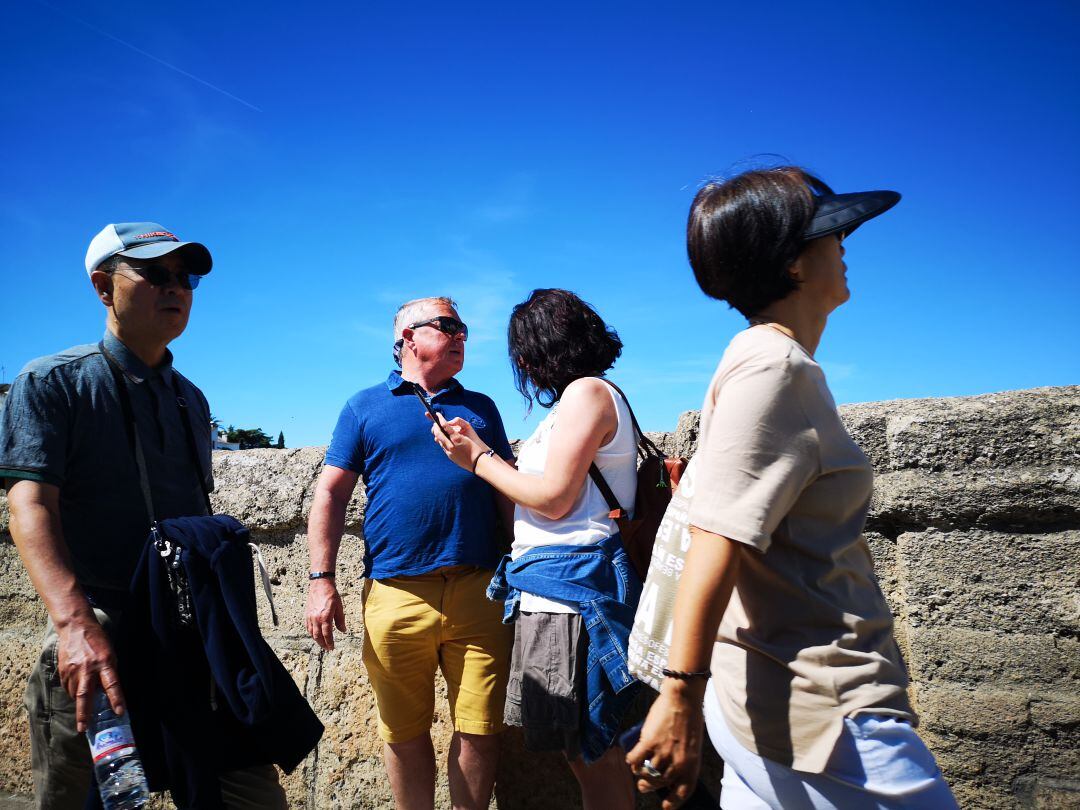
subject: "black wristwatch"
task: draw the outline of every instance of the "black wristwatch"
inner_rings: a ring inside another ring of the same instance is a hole
[[[309,580],[326,579],[335,579],[335,571],[330,570],[328,571],[318,571],[309,573]]]

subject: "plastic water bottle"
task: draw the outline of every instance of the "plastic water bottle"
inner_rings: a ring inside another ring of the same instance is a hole
[[[92,718],[86,734],[90,745],[96,778],[104,810],[136,810],[145,806],[149,802],[150,795],[141,760],[138,754],[127,714],[119,716],[114,712],[104,691],[99,689],[96,694]]]

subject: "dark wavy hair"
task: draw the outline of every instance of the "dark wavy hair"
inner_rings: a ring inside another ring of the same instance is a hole
[[[752,317],[770,304],[785,297],[799,286],[788,270],[806,246],[803,236],[815,213],[815,196],[833,192],[823,181],[799,167],[782,166],[777,168],[746,171],[725,181],[710,183],[698,192],[692,203],[687,225],[687,252],[698,284],[706,295],[726,302],[746,317]]]
[[[592,307],[572,292],[560,289],[535,289],[525,301],[513,308],[508,329],[508,350],[517,388],[527,402],[530,411],[534,401],[547,409],[559,400],[569,383],[582,377],[599,376],[611,368],[621,353],[623,344],[615,330],[606,324]]]

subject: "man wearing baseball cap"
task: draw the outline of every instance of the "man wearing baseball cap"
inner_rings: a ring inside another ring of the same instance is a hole
[[[209,406],[201,390],[174,369],[168,345],[186,329],[195,289],[212,267],[211,253],[200,243],[183,241],[156,222],[108,224],[91,242],[84,263],[95,293],[107,312],[104,339],[31,361],[14,381],[0,419],[0,477],[8,491],[11,536],[50,617],[43,649],[24,694],[30,721],[32,763],[37,807],[55,810],[83,807],[91,781],[91,761],[85,732],[97,691],[102,688],[117,713],[125,707],[109,632],[116,624],[148,533],[147,506],[131,447],[137,446],[144,456],[151,502],[158,518],[206,514],[200,475],[212,490]],[[221,794],[227,807],[287,807],[274,767],[267,765],[222,775]],[[117,385],[122,379],[131,406],[129,420]],[[188,420],[196,449],[192,455],[183,419]]]

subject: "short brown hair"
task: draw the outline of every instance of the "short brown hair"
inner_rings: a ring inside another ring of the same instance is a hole
[[[815,213],[814,195],[833,192],[823,181],[798,167],[783,166],[777,168],[746,171],[725,181],[709,183],[698,192],[692,203],[687,225],[687,251],[697,282],[706,295],[726,302],[748,318],[797,289],[797,283],[787,272],[806,245],[803,236]]]

